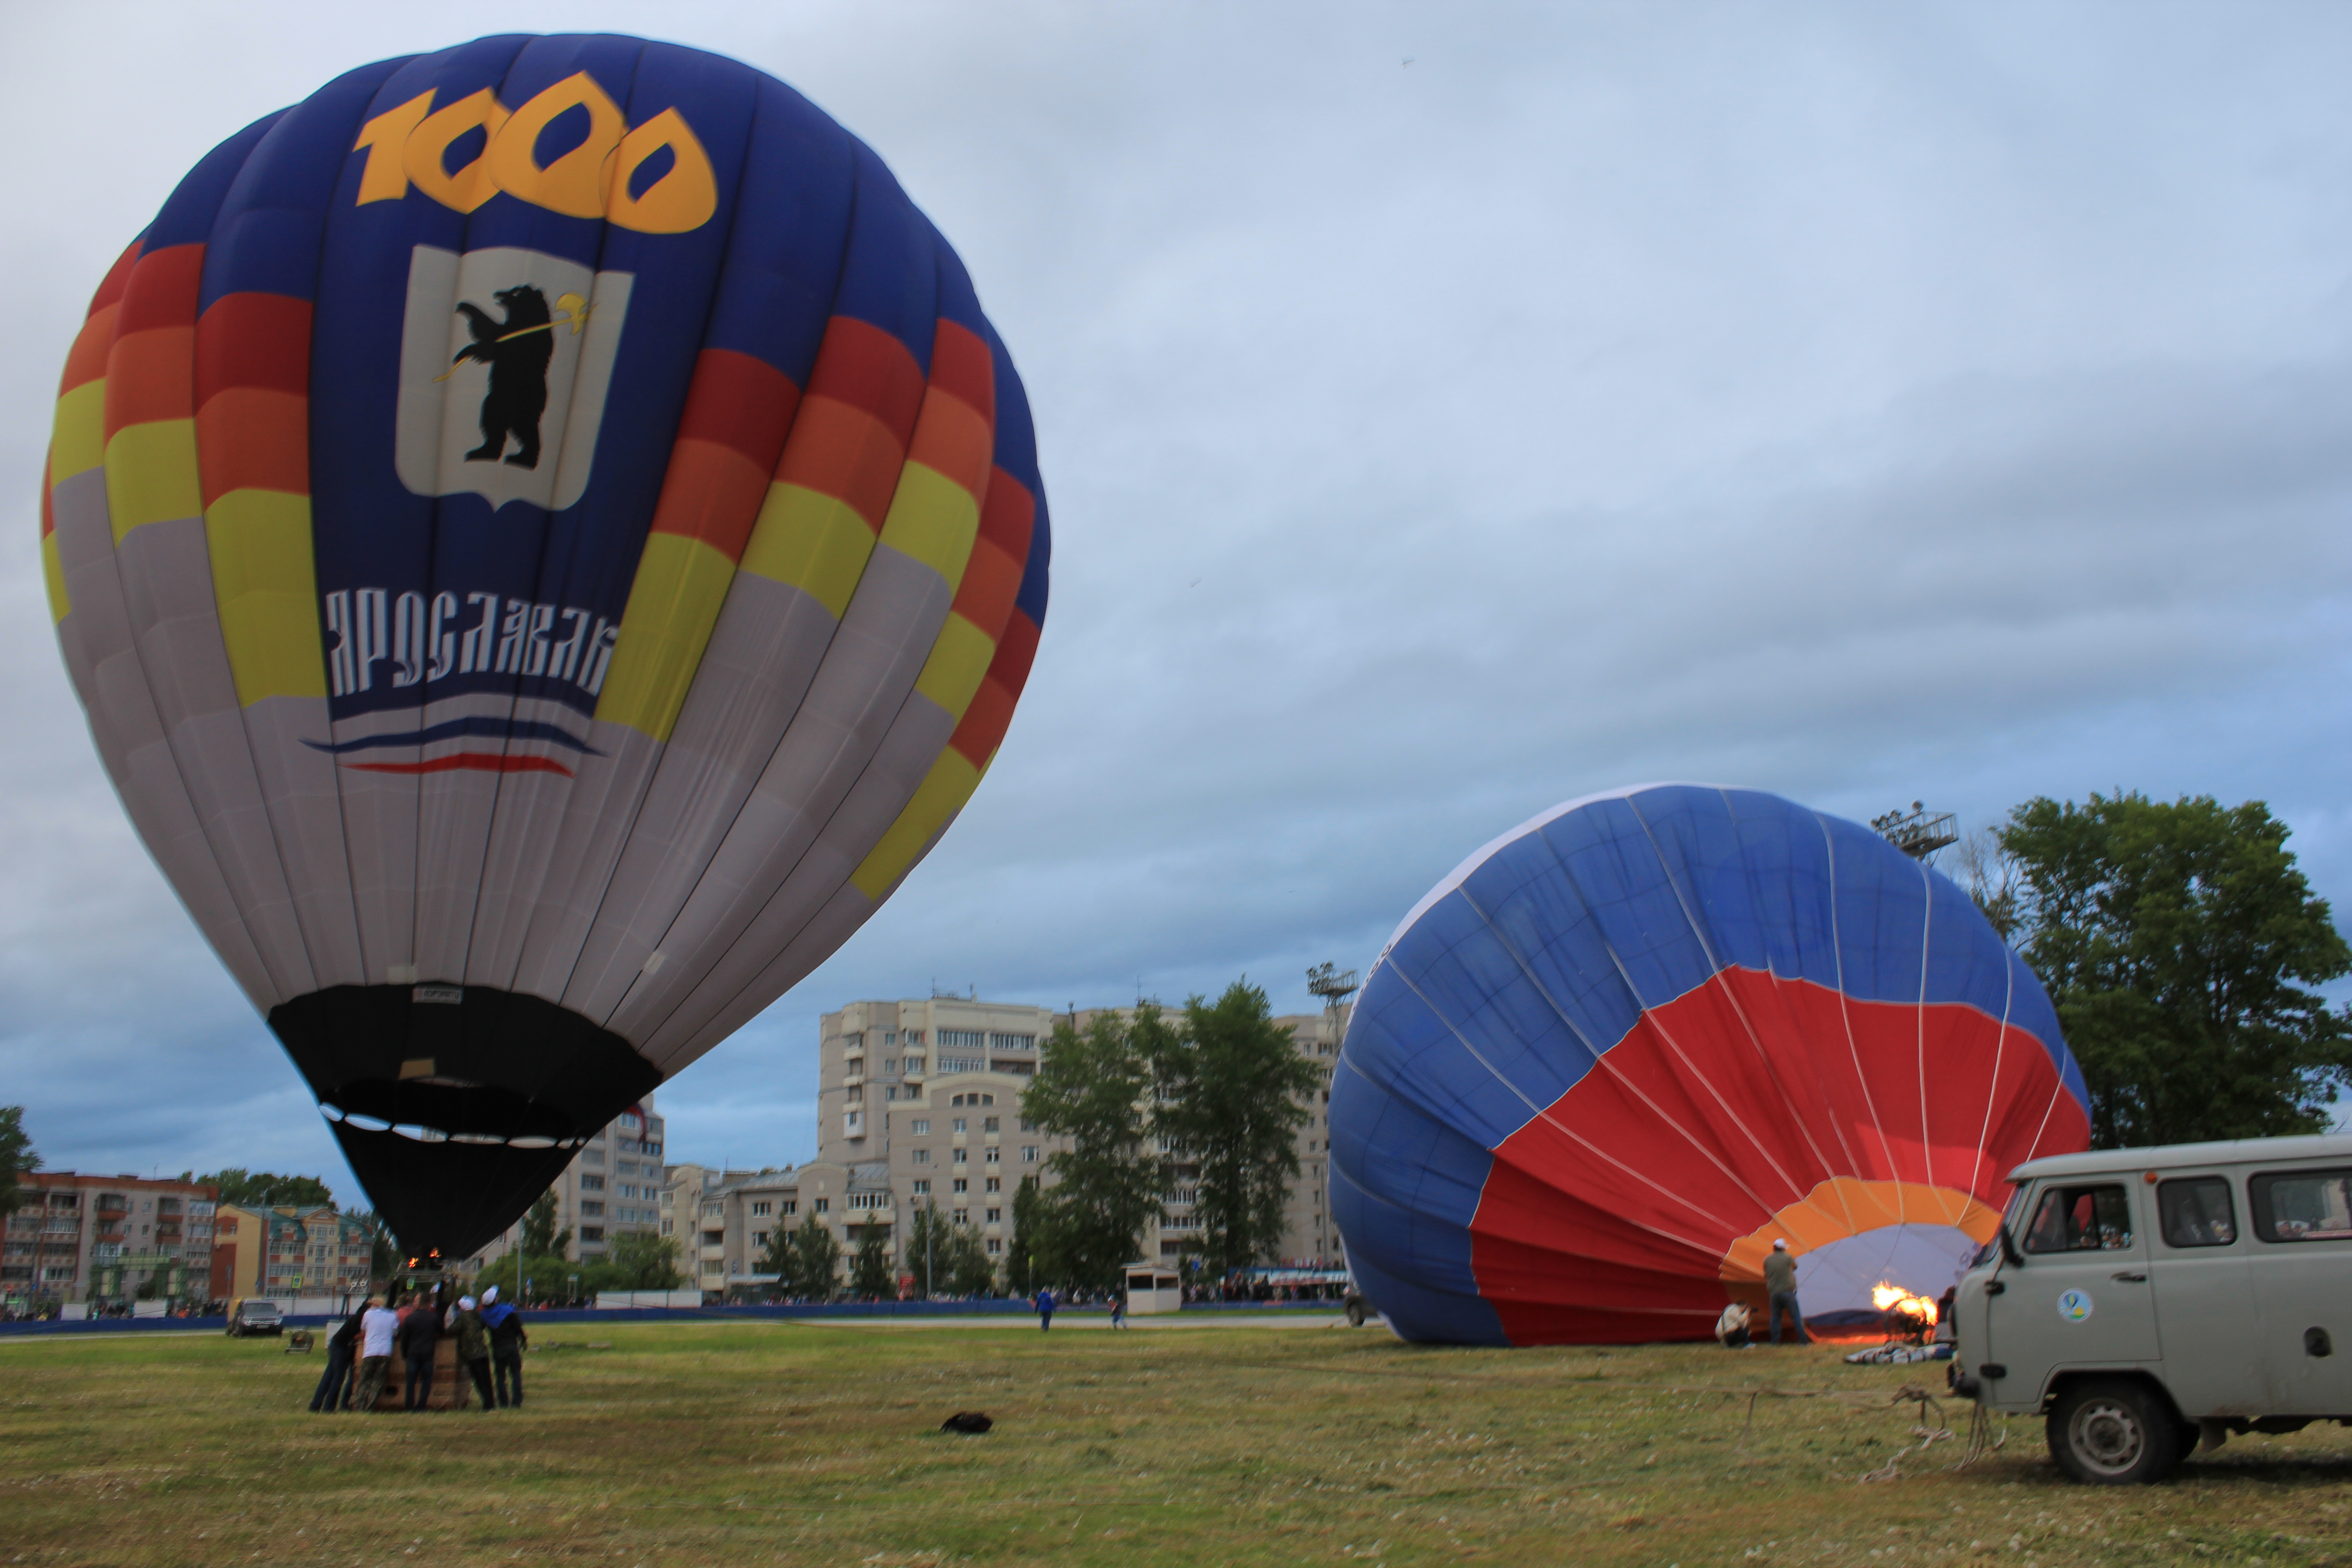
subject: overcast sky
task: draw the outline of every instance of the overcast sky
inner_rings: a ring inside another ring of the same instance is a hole
[[[220,138],[356,64],[499,31],[630,30],[732,54],[787,79],[877,149],[961,254],[1028,384],[1055,528],[1053,603],[1034,674],[993,773],[941,847],[830,963],[660,1093],[672,1159],[783,1164],[814,1152],[816,1017],[849,1000],[953,991],[1058,1006],[1181,997],[1246,974],[1298,1011],[1309,963],[1365,966],[1414,899],[1474,847],[1561,798],[1675,777],[1762,786],[1858,819],[1918,797],[1979,826],[2026,797],[2123,788],[2268,801],[2322,894],[2352,905],[2346,587],[2352,543],[2352,15],[2341,5],[1186,5],[761,4],[38,5],[0,5],[0,103],[11,150],[0,404],[0,1103],[18,1103],[48,1164],[112,1172],[244,1165],[319,1172],[360,1201],[296,1073],[220,969],[127,826],[66,681],[39,584],[37,493],[58,369],[98,278],[190,164]]]

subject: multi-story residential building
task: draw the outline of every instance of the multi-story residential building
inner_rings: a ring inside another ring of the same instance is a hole
[[[897,1230],[897,1199],[890,1188],[887,1166],[877,1162],[851,1166],[818,1161],[785,1170],[714,1172],[694,1165],[672,1166],[668,1191],[671,1234],[680,1241],[681,1265],[702,1289],[709,1291],[775,1285],[778,1276],[761,1263],[776,1231],[792,1231],[811,1218],[832,1233],[843,1250],[841,1278],[847,1279],[848,1254],[859,1245],[868,1226],[880,1226],[887,1238]]]
[[[1022,1111],[1022,1095],[1057,1021],[1084,1030],[1101,1011],[1126,1016],[1132,1009],[1084,1009],[1066,1014],[1029,1005],[936,996],[922,1000],[857,1002],[823,1017],[820,1041],[819,1161],[848,1172],[880,1165],[887,1181],[868,1185],[863,1202],[888,1201],[895,1219],[928,1204],[979,1230],[991,1256],[1002,1258],[1013,1240],[1012,1201],[1022,1178],[1037,1177],[1049,1187],[1046,1162],[1067,1142],[1043,1132]],[[1324,1071],[1297,1138],[1299,1163],[1276,1256],[1283,1262],[1343,1267],[1342,1249],[1327,1205],[1328,1078],[1348,1018],[1345,1006],[1334,1012],[1288,1016],[1275,1020]],[[1165,1148],[1164,1217],[1149,1227],[1140,1243],[1146,1257],[1178,1258],[1201,1232],[1194,1204],[1198,1172],[1177,1150]]]
[[[206,1184],[37,1171],[18,1177],[24,1205],[8,1218],[0,1245],[0,1297],[87,1301],[94,1292],[111,1297],[137,1295],[143,1289],[188,1296],[204,1294],[210,1277],[216,1188]]]
[[[572,1233],[566,1256],[576,1262],[604,1258],[614,1237],[635,1232],[658,1233],[663,1209],[665,1124],[650,1094],[592,1136],[550,1188],[557,1199],[557,1229]],[[477,1269],[520,1245],[520,1220],[469,1260]]]
[[[261,1208],[224,1205],[217,1210],[210,1279],[212,1297],[226,1300],[253,1297],[346,1296],[364,1292],[370,1281],[373,1236],[363,1223],[328,1205]]]

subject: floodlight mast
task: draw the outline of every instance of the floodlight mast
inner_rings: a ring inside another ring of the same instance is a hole
[[[1928,814],[1920,801],[1915,801],[1909,814],[1897,809],[1873,819],[1871,826],[1903,852],[1924,862],[1931,863],[1936,853],[1958,841],[1956,816],[1951,813]]]

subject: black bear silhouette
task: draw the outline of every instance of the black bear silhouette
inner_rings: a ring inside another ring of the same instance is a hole
[[[478,413],[483,443],[465,455],[467,460],[499,460],[511,438],[520,444],[519,450],[504,458],[511,466],[535,469],[541,448],[540,422],[547,402],[547,374],[554,347],[551,311],[544,294],[534,286],[524,284],[494,292],[494,299],[508,311],[504,321],[497,321],[470,302],[460,301],[456,309],[467,317],[474,341],[457,353],[452,364],[473,360],[489,367],[488,385]]]

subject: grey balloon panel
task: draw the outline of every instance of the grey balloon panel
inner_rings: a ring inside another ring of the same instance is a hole
[[[656,951],[706,871],[791,725],[839,624],[824,604],[803,590],[746,571],[734,577],[695,679],[600,903],[611,910],[592,933],[565,984],[574,995],[618,999]]]
[[[149,522],[131,531],[115,551],[138,659],[198,820],[275,992],[282,998],[316,989],[242,723],[214,598],[209,553],[202,519],[191,517]]]
[[[236,983],[258,1009],[280,1000],[259,953],[247,932],[194,810],[141,666],[114,553],[103,468],[92,468],[54,486],[50,505],[70,610],[58,629],[101,762],[141,839],[191,916],[213,942]]]
[[[242,712],[247,740],[279,857],[293,892],[296,917],[315,980],[320,986],[367,984],[354,913],[335,764],[331,756],[301,743],[302,738],[327,734],[330,725],[325,699],[278,695],[257,701]]]
[[[509,984],[512,988],[559,1005],[594,932],[605,889],[626,850],[633,824],[643,824],[639,807],[649,782],[665,758],[661,743],[628,726],[602,722],[591,725],[590,744],[598,754],[583,758],[563,814],[546,881]]]
[[[664,947],[713,961],[735,942],[782,883],[877,751],[935,644],[952,601],[951,588],[935,569],[877,542],[803,706],[703,877],[662,942]],[[641,1040],[690,994],[708,969],[673,974],[667,967],[643,975],[603,1014],[583,1007],[589,1016],[627,1039]]]

